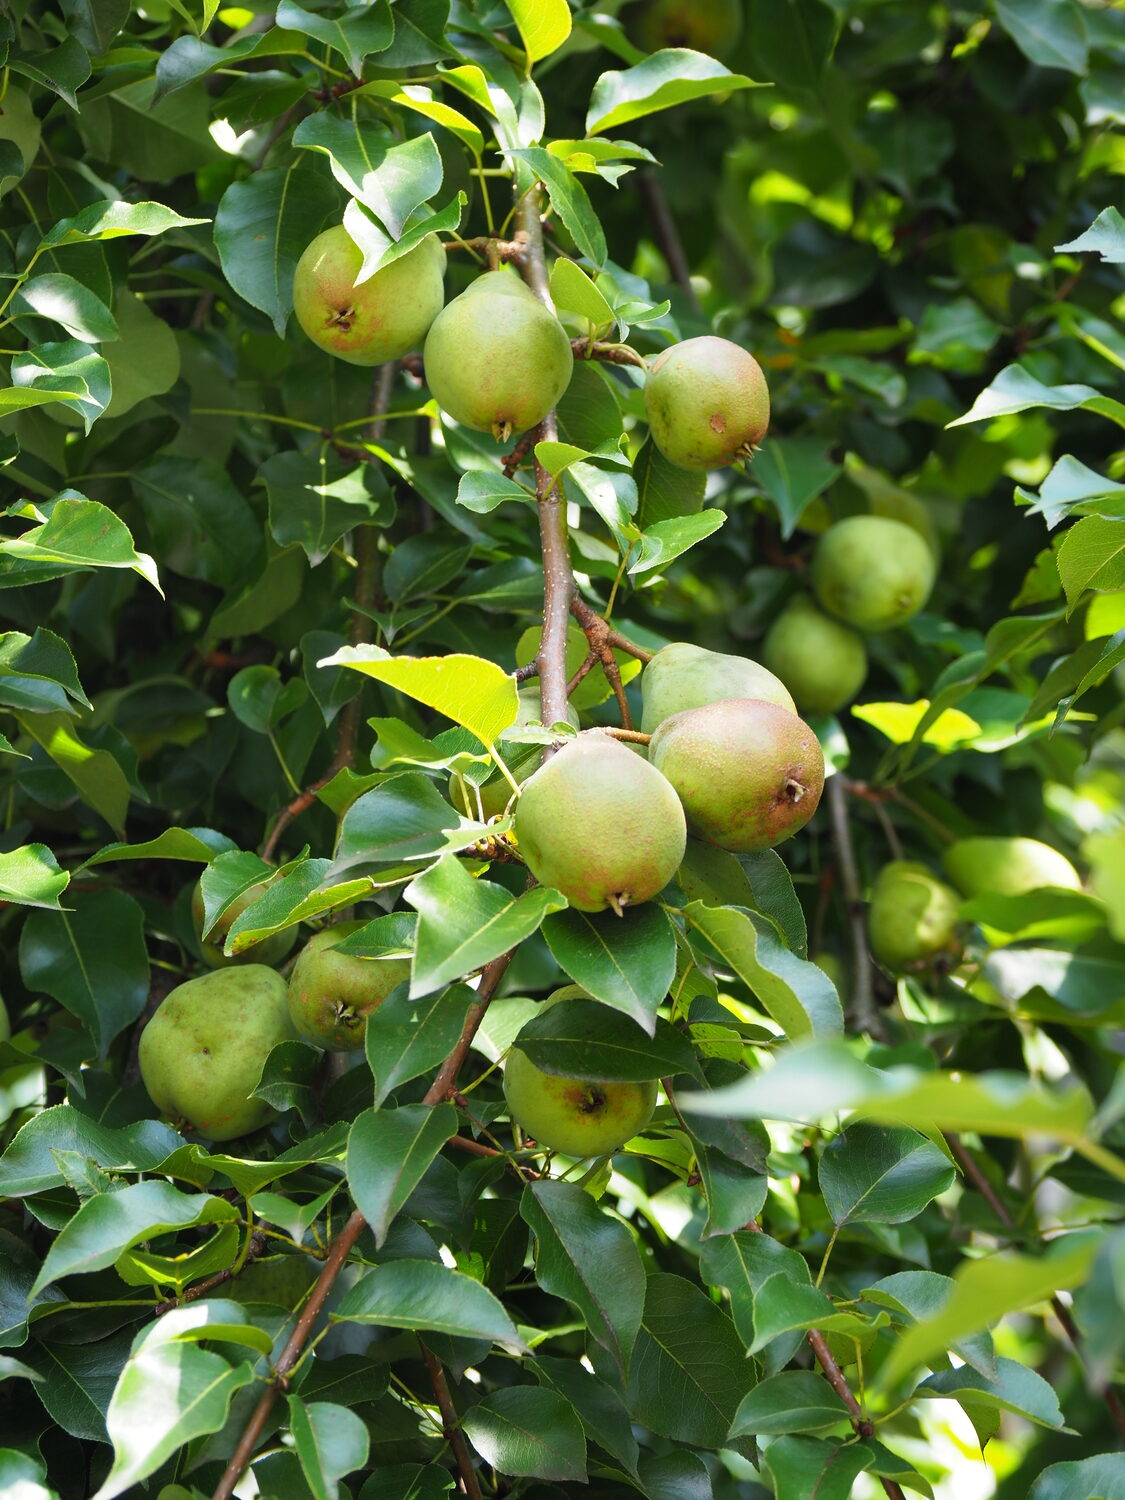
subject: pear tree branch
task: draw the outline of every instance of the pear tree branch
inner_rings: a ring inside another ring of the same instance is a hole
[[[874,1000],[872,981],[872,968],[867,942],[865,907],[848,812],[848,788],[841,774],[830,777],[825,788],[830,815],[837,865],[839,869],[849,927],[853,960],[851,1008],[854,1017],[860,1027],[878,1040],[884,1039],[884,1026]]]

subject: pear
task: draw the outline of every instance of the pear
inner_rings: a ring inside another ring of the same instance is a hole
[[[356,1051],[364,1046],[367,1018],[397,985],[410,978],[411,966],[409,958],[371,959],[335,952],[337,945],[366,923],[354,921],[336,924],[316,933],[299,953],[290,976],[288,991],[288,1008],[291,1021],[301,1038],[327,1050]]]
[[[537,1067],[524,1053],[513,1047],[505,1063],[503,1078],[504,1093],[512,1119],[541,1146],[578,1158],[607,1155],[644,1129],[652,1118],[656,1100],[656,1082],[597,1082],[553,1075]]]
[[[419,347],[442,306],[445,252],[437,235],[427,235],[413,248],[356,286],[355,282],[363,261],[363,253],[341,224],[320,233],[301,255],[294,274],[293,293],[294,311],[302,330],[318,347],[353,365],[373,366],[399,357]]]
[[[288,1013],[286,981],[265,965],[250,964],[235,968],[220,969],[179,985],[163,1000],[141,1035],[138,1058],[142,1080],[153,1102],[178,1128],[193,1130],[216,1141],[226,1141],[258,1128],[275,1115],[271,1105],[251,1096],[272,1047],[295,1036]]]
[[[831,714],[852,701],[866,679],[868,668],[867,652],[863,639],[857,632],[818,609],[811,599],[802,594],[794,597],[773,623],[763,642],[762,654],[766,664],[792,692],[799,711],[811,714]]]
[[[857,515],[833,524],[819,539],[811,570],[812,585],[822,608],[860,630],[879,631],[902,624],[919,611],[928,599],[937,574],[934,554],[918,531],[902,522],[876,515]]]
[[[715,652],[687,643],[673,643],[657,652],[644,669],[641,679],[643,732],[651,734],[662,722],[676,713],[730,698],[754,698],[772,702],[795,712],[796,706],[788,688],[773,672],[748,658]]]
[[[237,896],[221,914],[205,939],[201,937],[205,916],[205,910],[201,884],[197,882],[192,895],[192,912],[203,958],[209,967],[216,968],[232,965],[255,964],[277,965],[286,958],[297,940],[297,928],[293,927],[271,934],[249,948],[235,955],[228,956],[222,949],[228,932],[240,914],[259,900],[266,888],[265,881],[255,884]]]
[[[624,19],[637,45],[650,53],[666,48],[685,48],[720,58],[726,55],[738,40],[742,27],[742,0],[643,0],[629,11]]]
[[[554,407],[566,389],[574,367],[570,341],[560,322],[514,271],[484,273],[439,313],[426,339],[423,357],[426,380],[438,405],[457,422],[480,431],[491,432],[498,442],[536,426]]]
[[[645,409],[653,440],[663,456],[676,466],[691,470],[711,470],[748,458],[768,427],[770,408],[768,388],[759,364],[747,351],[727,340],[710,335],[689,339],[666,349],[652,361],[645,384]]]
[[[672,783],[683,805],[690,831],[710,843],[739,854],[772,847],[802,828],[815,812],[824,784],[824,760],[817,737],[795,713],[764,700],[730,699],[673,715],[656,729],[649,746],[650,761]]]
[[[1081,890],[1081,879],[1071,862],[1053,847],[1029,838],[980,836],[959,840],[944,852],[944,866],[950,878],[966,898],[991,894],[1020,895],[1044,887],[1058,887],[1074,890]]]
[[[517,805],[514,828],[521,854],[538,883],[559,890],[575,908],[592,912],[610,908],[620,915],[626,905],[635,905],[659,894],[678,868],[686,847],[685,815],[674,790],[657,770],[603,731],[592,730],[565,745],[527,782]]]
[[[873,954],[893,972],[901,973],[938,955],[958,951],[957,922],[960,899],[957,893],[937,877],[923,863],[895,860],[883,867],[875,882],[868,911],[868,933]]]

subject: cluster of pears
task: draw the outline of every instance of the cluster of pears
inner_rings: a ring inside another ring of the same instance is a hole
[[[395,987],[410,976],[408,958],[370,959],[335,951],[345,937],[365,924],[358,921],[339,923],[314,934],[299,953],[287,982],[272,965],[283,962],[298,938],[295,927],[269,936],[237,956],[224,955],[222,944],[236,917],[259,899],[266,886],[259,882],[234,899],[199,943],[211,971],[175,987],[162,1002],[142,1033],[138,1054],[142,1080],[155,1105],[178,1126],[222,1142],[263,1126],[275,1115],[271,1105],[253,1096],[270,1051],[283,1041],[300,1039],[329,1050],[356,1050],[364,1045],[367,1018]],[[203,897],[197,884],[192,901],[198,935],[203,925]]]
[[[427,383],[438,405],[458,423],[505,441],[514,433],[531,430],[555,407],[570,383],[574,361],[570,339],[558,319],[513,270],[490,271],[476,278],[465,291],[443,306],[444,250],[436,235],[427,235],[405,254],[357,284],[364,256],[342,224],[318,234],[300,257],[293,278],[294,311],[301,328],[318,347],[350,363],[370,366],[400,357],[422,346]],[[751,355],[729,340],[705,335],[674,345],[653,359],[645,384],[645,407],[654,443],[670,462],[687,469],[714,469],[750,456],[769,425],[769,394],[762,370]]]
[[[645,756],[603,730],[588,730],[569,742],[527,781],[516,808],[515,831],[521,852],[537,881],[558,889],[580,910],[618,912],[656,896],[673,876],[683,857],[688,833],[738,854],[772,847],[803,827],[816,809],[824,783],[823,753],[814,734],[797,715],[793,699],[781,681],[758,663],[679,642],[656,653],[642,673],[643,731],[651,736]]]
[[[1045,887],[1080,890],[1080,876],[1068,859],[1052,847],[1030,838],[981,836],[956,841],[944,852],[943,861],[951,886],[920,861],[893,860],[881,869],[872,889],[868,913],[868,933],[872,952],[892,973],[901,974],[930,967],[938,960],[955,961],[961,953],[960,910],[963,900],[985,895],[1020,896]]]

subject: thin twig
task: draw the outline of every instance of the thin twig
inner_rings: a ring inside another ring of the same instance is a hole
[[[654,170],[643,167],[637,174],[637,181],[644,198],[655,237],[669,269],[672,281],[684,291],[694,310],[699,311],[699,304],[691,279],[690,267],[660,178]]]
[[[865,909],[847,807],[848,787],[839,774],[830,777],[826,788],[837,861],[848,919],[853,956],[853,968],[851,1008],[854,1019],[860,1027],[878,1040],[885,1040],[885,1029],[873,997],[871,965],[867,944]]]
[[[213,1500],[230,1500],[236,1485],[250,1462],[277,1397],[287,1387],[288,1378],[304,1347],[344,1264],[366,1225],[365,1217],[356,1209],[332,1243],[319,1278],[312,1288],[298,1321],[275,1366],[274,1379],[264,1390],[214,1492]],[[458,1042],[421,1102],[431,1106],[446,1099],[455,1087],[456,1077],[494,993],[513,955],[509,952],[487,966],[482,973],[475,1000],[468,1010]]]
[[[419,1347],[442,1417],[443,1431],[455,1458],[462,1491],[471,1500],[482,1500],[481,1491],[475,1469],[461,1428],[460,1421],[451,1397],[441,1362],[419,1337]]]
[[[544,576],[544,619],[538,658],[542,722],[549,724],[566,719],[568,710],[566,662],[567,629],[571,600],[576,590],[569,557],[564,498],[555,477],[537,461],[535,465],[537,505]],[[543,304],[553,312],[540,218],[541,190],[537,184],[519,200],[516,208],[517,238],[524,247],[519,263],[524,280]],[[553,411],[540,422],[535,441],[557,441],[557,422]]]
[[[638,367],[644,370],[648,368],[644,357],[627,345],[603,342],[587,338],[575,338],[570,341],[575,359],[591,360]]]

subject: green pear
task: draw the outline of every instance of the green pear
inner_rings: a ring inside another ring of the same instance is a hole
[[[665,350],[652,361],[646,379],[644,395],[646,414],[653,440],[664,457],[678,467],[693,470],[716,469],[750,457],[768,428],[770,407],[768,387],[758,362],[744,349],[727,340],[709,335],[688,339]]]
[[[815,734],[794,712],[763,700],[731,699],[675,714],[656,729],[649,746],[650,762],[671,782],[684,807],[690,831],[710,843],[737,853],[768,849],[795,833],[809,821],[819,803],[824,781],[824,757]]]
[[[992,894],[1019,895],[1044,887],[1057,887],[1074,890],[1081,890],[1081,879],[1071,862],[1053,847],[1029,838],[978,836],[957,841],[944,852],[944,863],[947,874],[963,895],[970,898]]]
[[[538,770],[542,762],[543,748],[541,744],[514,742],[500,747],[506,765],[513,779],[521,786]],[[510,781],[497,769],[479,788],[481,810],[485,818],[489,819],[503,813],[515,796]],[[525,685],[518,689],[519,709],[515,725],[521,727],[541,723],[540,691],[537,685]],[[478,815],[474,794],[468,791],[465,805],[470,817]],[[580,721],[577,711],[568,704],[567,721],[577,730]]]
[[[591,730],[565,745],[526,783],[516,809],[514,831],[527,866],[541,885],[558,889],[575,908],[588,911],[612,909],[620,915],[625,906],[638,904],[660,893],[679,866],[686,846],[685,816],[675,792],[660,772],[603,731]]]
[[[936,577],[936,557],[918,531],[903,522],[875,515],[858,515],[836,522],[819,539],[810,574],[817,599],[824,609],[859,630],[878,631],[902,624],[919,611],[928,599]]]
[[[650,52],[668,48],[685,48],[720,58],[726,55],[738,40],[742,27],[742,0],[642,0],[624,18],[637,47]]]
[[[206,915],[201,885],[198,881],[192,895],[192,913],[203,959],[212,968],[246,964],[276,965],[284,960],[295,945],[298,934],[296,926],[270,935],[238,954],[229,956],[222,950],[227,934],[240,914],[259,900],[266,888],[266,882],[260,882],[248,888],[235,898],[211,928],[206,939],[201,936]]]
[[[794,597],[773,623],[763,642],[762,654],[766,664],[792,692],[799,711],[811,714],[831,714],[852,701],[866,679],[868,668],[867,652],[863,639],[857,632],[823,612],[804,594]]]
[[[568,387],[573,369],[571,342],[558,319],[514,272],[495,271],[484,274],[444,307],[434,321],[426,340],[423,357],[426,380],[437,404],[455,421],[476,430],[491,432],[498,442],[535,427],[551,411]]]
[[[294,311],[301,328],[318,347],[353,365],[374,366],[418,349],[444,302],[445,250],[436,235],[427,235],[412,249],[356,285],[364,255],[341,224],[319,234],[301,255],[294,274],[293,293]]]
[[[295,1036],[288,1012],[286,982],[272,969],[255,963],[239,967],[219,969],[179,985],[163,1000],[141,1035],[138,1058],[142,1080],[153,1102],[178,1128],[193,1130],[215,1141],[226,1141],[258,1128],[274,1116],[273,1108],[260,1099],[250,1097],[272,1047]]]
[[[874,955],[894,973],[900,973],[945,953],[958,951],[957,924],[960,899],[957,893],[937,877],[922,863],[894,859],[881,869],[873,887],[867,916],[869,940]]]
[[[715,652],[687,643],[678,642],[662,648],[645,667],[641,677],[642,709],[642,732],[650,734],[673,714],[730,698],[756,698],[775,703],[795,713],[796,705],[786,685],[771,671],[749,658]]]
[[[367,1018],[397,985],[410,978],[411,966],[409,958],[371,959],[336,952],[336,946],[350,934],[366,924],[361,921],[339,923],[316,933],[299,953],[288,981],[288,1015],[301,1038],[327,1050],[350,1051],[364,1047]]]
[[[651,1119],[656,1103],[656,1082],[595,1082],[558,1076],[541,1070],[522,1052],[513,1047],[504,1065],[503,1086],[510,1115],[526,1134],[542,1146],[578,1158],[608,1155],[643,1130]]]

